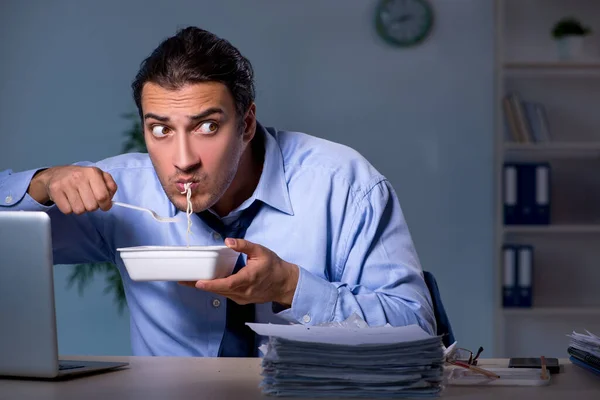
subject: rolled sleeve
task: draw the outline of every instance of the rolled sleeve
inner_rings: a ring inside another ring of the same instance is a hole
[[[353,202],[354,212],[348,214],[344,246],[340,248],[335,264],[328,274],[332,279],[323,279],[319,273],[313,273],[301,268],[298,282],[291,307],[276,314],[289,321],[309,325],[343,321],[355,313],[370,326],[383,326],[387,324],[398,326],[417,324],[430,334],[436,334],[436,324],[431,297],[423,277],[421,266],[397,197],[390,184],[385,179],[377,182],[357,201]]]
[[[332,321],[338,296],[338,290],[334,284],[319,277],[314,275],[302,267],[299,267],[299,277],[297,286],[294,295],[291,308],[281,311],[276,315],[291,322],[295,322],[307,325],[316,325]]]
[[[46,211],[53,207],[43,205],[34,200],[27,192],[32,179],[36,173],[44,168],[37,169],[14,173],[9,170],[0,173],[0,207],[4,207],[9,210],[40,211]]]

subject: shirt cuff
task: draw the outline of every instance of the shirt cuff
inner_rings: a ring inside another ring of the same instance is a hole
[[[291,307],[276,314],[277,316],[285,319],[291,322],[295,322],[307,325],[316,325],[332,321],[338,296],[338,291],[336,287],[329,282],[312,274],[300,266],[298,283],[293,298]]]
[[[0,182],[0,206],[17,210],[36,211],[46,211],[53,207],[51,206],[46,206],[39,203],[30,196],[27,192],[32,179],[36,173],[45,168],[41,168],[10,174]]]

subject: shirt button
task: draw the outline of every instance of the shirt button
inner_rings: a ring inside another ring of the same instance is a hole
[[[221,303],[219,299],[213,299],[212,302],[213,307],[217,308],[219,307]]]
[[[304,323],[309,323],[311,321],[311,317],[307,314],[308,315],[304,315],[302,319]]]
[[[5,200],[5,204],[6,202],[7,204],[12,202],[13,199],[11,195],[7,195],[9,196],[6,196]]]
[[[215,240],[219,240],[221,239],[221,235],[219,233],[215,232],[213,232],[213,237]]]

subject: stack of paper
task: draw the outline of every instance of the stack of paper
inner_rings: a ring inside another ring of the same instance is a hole
[[[596,373],[600,374],[600,338],[592,333],[586,331],[587,334],[581,334],[574,332],[570,335],[568,335],[571,339],[568,349],[568,353],[570,354],[570,361],[575,364]]]
[[[263,393],[275,396],[334,397],[432,397],[439,393],[442,386],[444,358],[441,337],[429,335],[416,325],[400,327],[352,328],[336,326],[318,326],[259,324],[247,324],[257,333],[268,337],[267,347],[262,349],[265,354],[262,361],[262,376],[261,389]]]

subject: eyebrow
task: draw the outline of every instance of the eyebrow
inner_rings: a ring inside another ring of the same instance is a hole
[[[192,121],[195,121],[203,119],[211,115],[215,114],[219,114],[224,115],[224,111],[220,108],[216,107],[212,107],[198,114],[187,117]],[[154,119],[163,122],[169,122],[170,118],[166,116],[162,116],[152,113],[146,113],[144,116],[144,120],[150,119]]]

